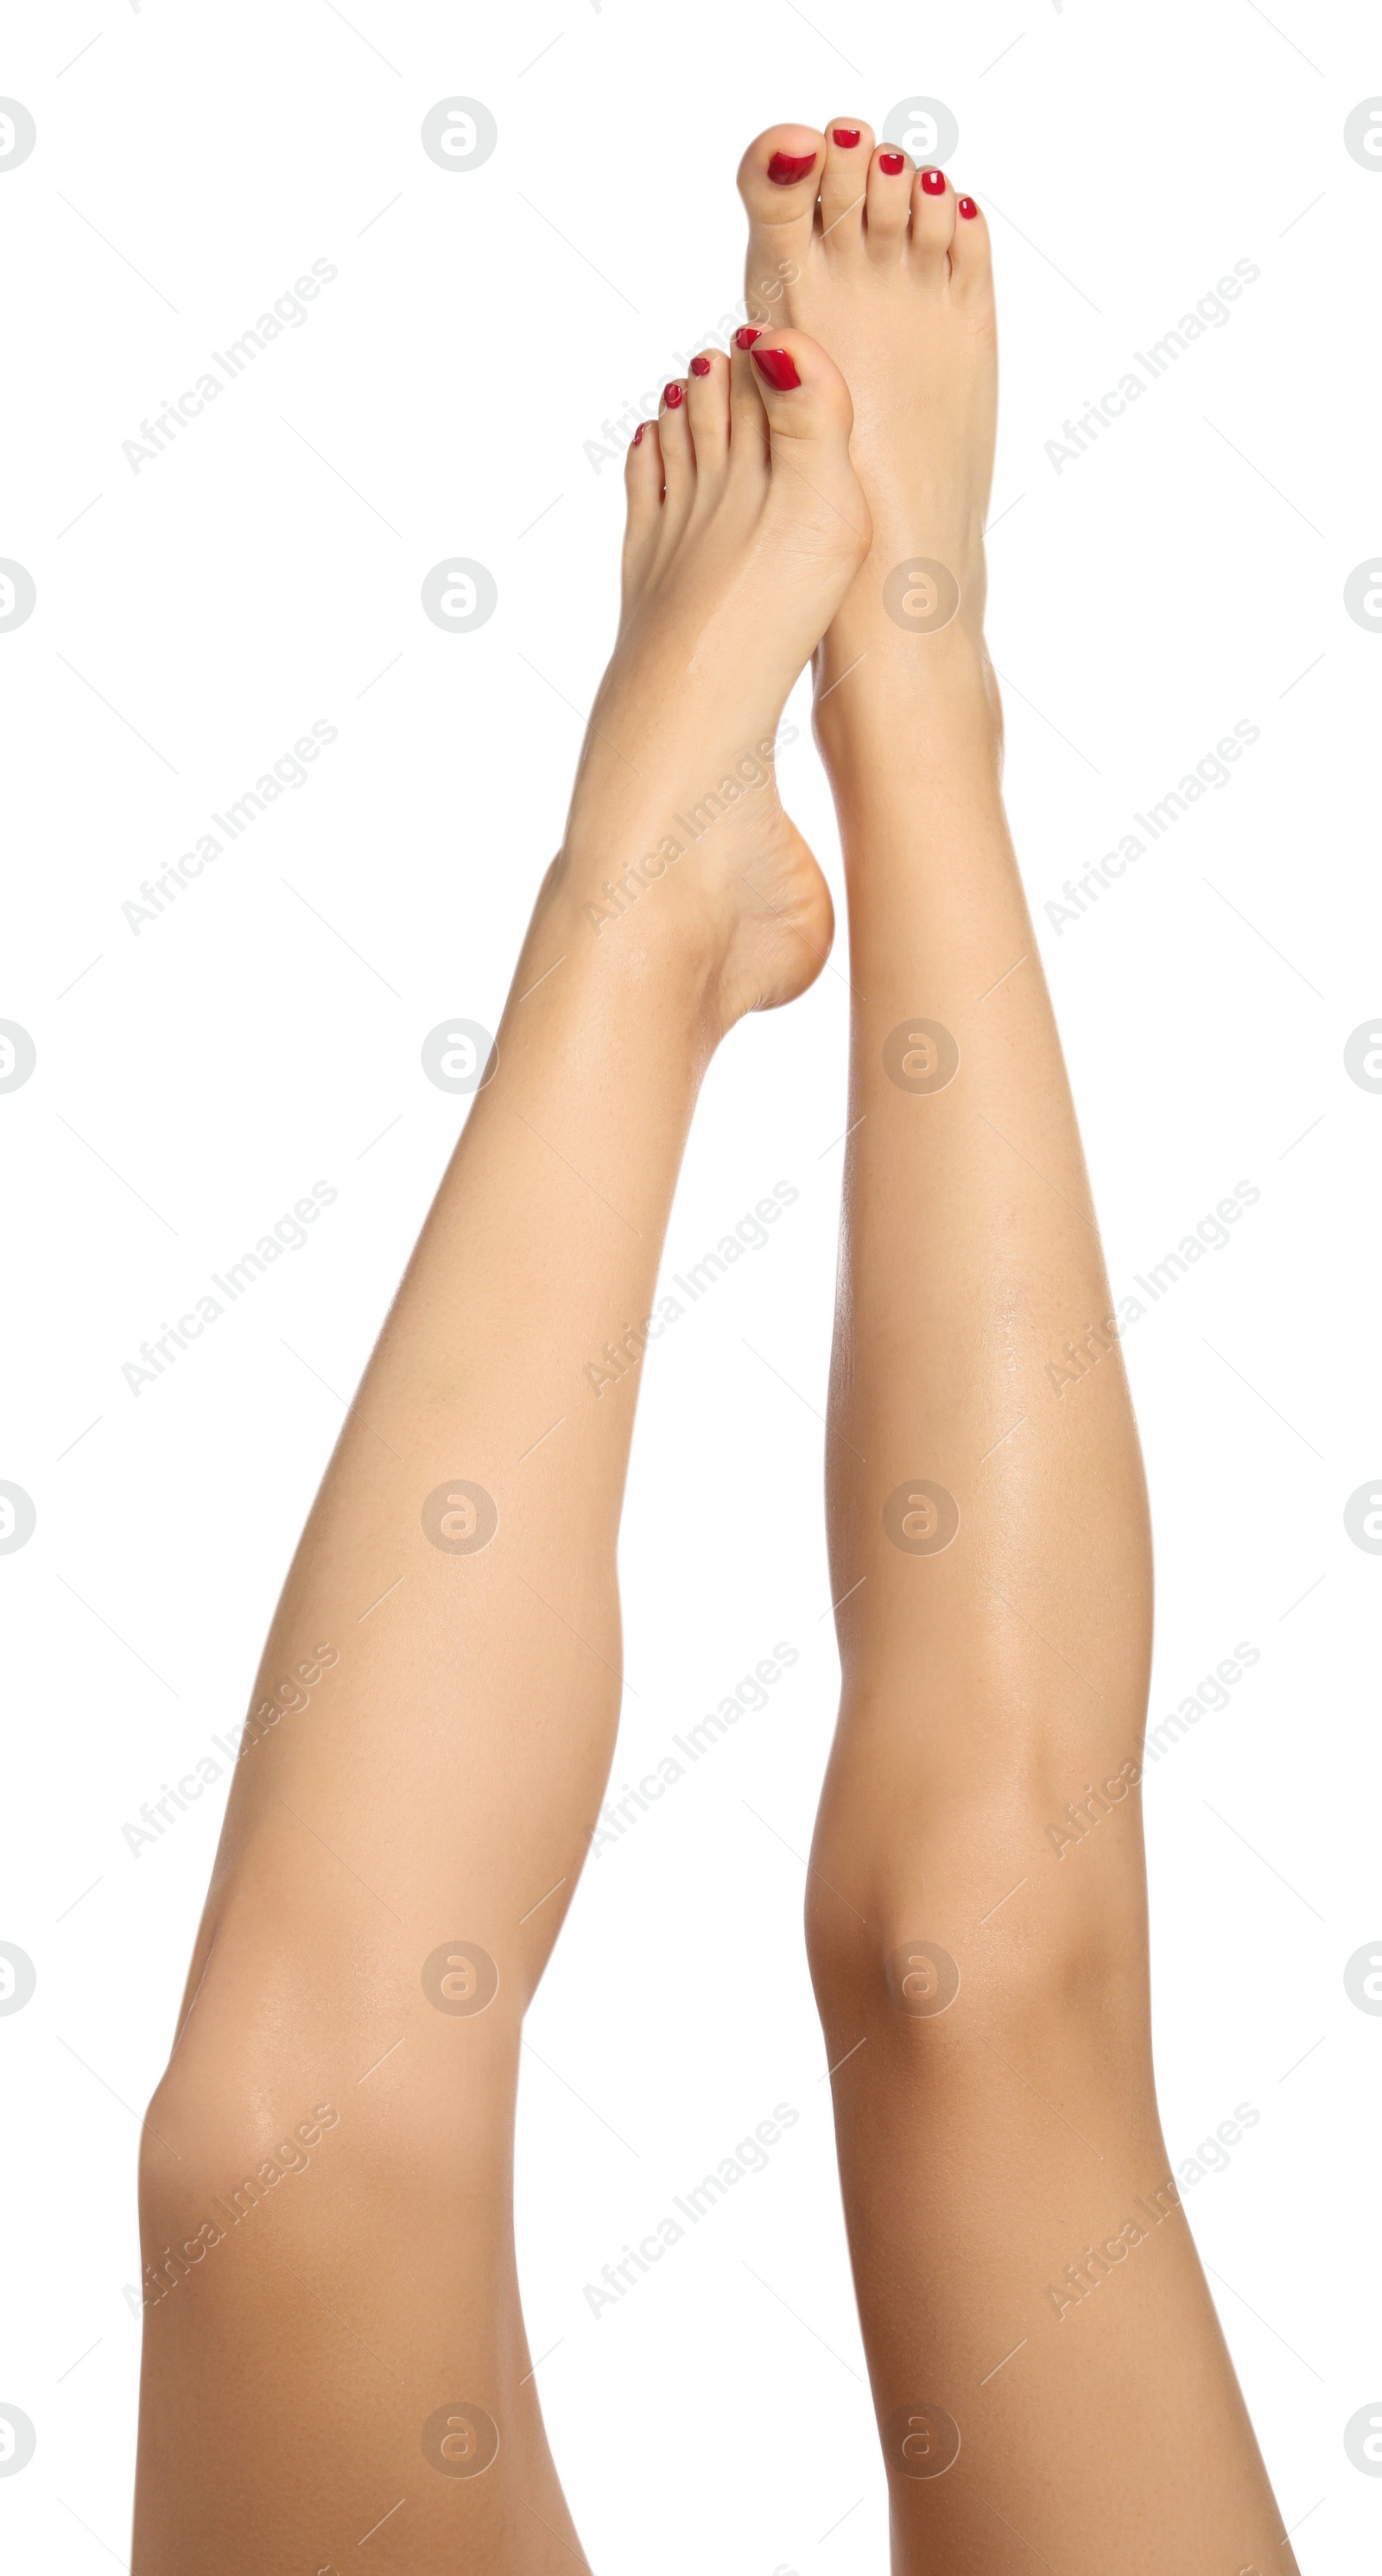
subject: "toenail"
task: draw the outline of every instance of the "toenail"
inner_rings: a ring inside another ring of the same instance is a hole
[[[924,192],[931,195],[941,195],[945,192],[946,183],[944,171],[928,167],[921,172],[921,185]]]
[[[691,373],[698,377],[703,377],[709,374],[711,370],[711,362],[708,356],[698,355],[691,361]]]
[[[804,156],[795,156],[777,150],[771,157],[767,172],[769,180],[780,185],[792,184],[805,177],[814,165],[817,156],[814,151]]]
[[[670,381],[664,388],[664,403],[668,409],[674,409],[680,406],[684,399],[684,388],[678,381]]]
[[[899,174],[904,167],[904,157],[901,153],[890,152],[880,155],[878,167],[884,173],[891,176]]]
[[[790,354],[783,348],[765,350],[754,349],[753,362],[768,383],[776,390],[783,391],[800,387],[801,379]]]
[[[742,351],[750,350],[761,335],[760,330],[753,326],[745,325],[737,329],[734,335],[736,347]]]
[[[840,128],[832,130],[832,139],[837,147],[848,149],[856,148],[860,140],[860,131]]]
[[[959,215],[966,219],[972,219],[977,216],[978,210],[976,202],[969,196],[961,196],[957,202]]]
[[[644,435],[645,423],[640,423],[636,429],[631,444],[635,447],[641,443]]]

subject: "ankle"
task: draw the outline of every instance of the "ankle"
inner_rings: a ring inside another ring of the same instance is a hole
[[[641,846],[632,857],[627,835],[596,836],[585,830],[570,834],[550,867],[538,899],[534,922],[544,930],[544,947],[555,940],[557,953],[645,981],[652,973],[669,995],[680,995],[693,1017],[713,990],[724,963],[730,932],[696,880],[694,857],[676,863],[652,846]]]
[[[916,638],[887,630],[873,633],[851,668],[851,655],[840,651],[838,673],[827,658],[812,721],[819,750],[836,792],[895,774],[905,787],[912,756],[929,772],[967,770],[977,782],[997,786],[1002,770],[1003,727],[1001,698],[984,639],[958,621],[933,637]]]

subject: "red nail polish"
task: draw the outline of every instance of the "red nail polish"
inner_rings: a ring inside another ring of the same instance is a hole
[[[921,172],[921,185],[924,192],[930,195],[944,195],[946,184],[944,171],[928,167]]]
[[[768,179],[778,185],[791,185],[804,178],[813,167],[817,156],[814,151],[804,156],[795,156],[777,150],[771,157],[767,172]]]
[[[832,139],[837,147],[847,149],[856,148],[860,141],[860,131],[838,128],[832,130]]]
[[[704,377],[711,372],[711,362],[708,356],[702,354],[695,357],[691,363],[691,373],[698,377]]]
[[[753,362],[765,379],[775,390],[784,391],[798,388],[802,380],[789,353],[781,348],[765,350],[757,349],[753,350]]]
[[[904,169],[904,154],[893,152],[887,152],[880,155],[878,166],[882,172],[890,176],[899,174]]]
[[[966,219],[972,219],[977,216],[978,210],[976,202],[969,196],[961,196],[957,202],[959,215]]]
[[[760,330],[753,326],[744,325],[737,329],[734,335],[735,345],[741,351],[750,350],[761,335]]]
[[[684,388],[678,381],[670,381],[664,388],[664,403],[668,409],[674,409],[680,406],[684,399]]]
[[[640,423],[636,429],[631,444],[635,447],[639,445],[642,441],[646,424]]]

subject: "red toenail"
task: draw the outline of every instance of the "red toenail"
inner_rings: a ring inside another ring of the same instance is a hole
[[[901,153],[890,152],[880,155],[879,167],[882,172],[890,176],[899,174],[904,167],[904,157]]]
[[[790,354],[781,348],[765,350],[754,349],[753,362],[770,385],[776,390],[783,391],[800,387],[801,379]]]
[[[817,156],[814,151],[803,156],[795,156],[777,150],[771,157],[767,172],[769,180],[780,185],[792,184],[805,177],[814,165]]]
[[[664,388],[664,403],[668,409],[674,409],[680,406],[684,399],[684,388],[679,382],[671,381]]]
[[[945,192],[946,182],[944,172],[938,169],[928,168],[921,172],[921,185],[924,192],[933,195],[941,195]]]
[[[635,447],[641,443],[643,437],[646,424],[640,423],[636,429],[631,444]]]
[[[761,335],[760,329],[746,325],[737,329],[734,335],[736,347],[742,351],[750,350]]]
[[[698,377],[703,377],[709,374],[711,370],[711,361],[706,355],[698,355],[691,361],[691,373]]]
[[[832,139],[837,147],[848,149],[857,147],[860,140],[860,130],[841,129],[832,130]]]
[[[978,210],[976,202],[969,195],[958,198],[958,211],[961,217],[968,219],[972,219],[977,216]]]

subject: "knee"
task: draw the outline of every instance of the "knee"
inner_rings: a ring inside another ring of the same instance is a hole
[[[837,1810],[818,1840],[806,1901],[807,1948],[815,1990],[832,2049],[864,2031],[894,2034],[908,2064],[932,2064],[980,2040],[998,2049],[1036,2031],[1049,2041],[1106,2044],[1145,2026],[1147,1971],[1145,1890],[1135,1820],[1115,1807],[1075,1861],[1052,1848],[1042,1794],[1007,1785],[992,1803],[960,1799],[871,1801],[868,1820]],[[937,2049],[918,2050],[914,2025],[936,2026]]]
[[[285,2010],[265,1964],[217,1958],[148,2108],[141,2151],[140,2206],[144,2243],[160,2272],[178,2281],[199,2265],[219,2232],[246,2225],[313,2229],[327,2209],[366,2221],[386,2204],[420,2207],[503,2157],[516,2083],[517,2034],[509,2016],[451,2017],[361,1978],[358,1997],[296,1997],[293,2011]]]
[[[191,2089],[174,2066],[164,2078],[150,2103],[141,2146],[139,2198],[145,2304],[156,2305],[199,2271],[209,2252],[264,2208],[293,2205],[302,2175],[338,2154],[334,2134],[343,2128],[342,2109],[334,2088],[299,2084],[296,2092],[271,2083],[258,2092],[229,2080],[217,2096]]]

